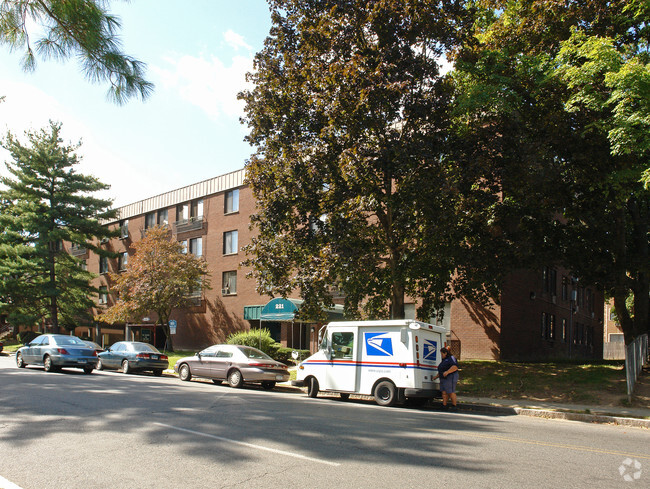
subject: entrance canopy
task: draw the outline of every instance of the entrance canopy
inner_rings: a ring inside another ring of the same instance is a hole
[[[249,320],[288,322],[294,321],[303,302],[301,299],[292,299],[274,298],[263,306],[245,306],[244,311],[244,319]],[[336,305],[332,308],[325,309],[328,314],[328,320],[339,320],[343,319],[343,305]]]
[[[260,319],[263,321],[293,321],[298,311],[298,305],[294,303],[291,299],[275,298],[268,302],[262,309]]]

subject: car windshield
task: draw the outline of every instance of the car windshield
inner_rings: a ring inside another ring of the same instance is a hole
[[[140,351],[149,352],[160,353],[156,348],[151,345],[150,345],[146,343],[136,342],[132,344],[132,349],[135,351]]]
[[[60,337],[56,337],[55,340],[56,344],[62,346],[62,345],[75,346],[80,346],[89,347],[86,343],[80,339],[76,337],[70,336],[62,336]]]
[[[248,347],[237,347],[247,358],[251,359],[255,359],[274,360],[266,354],[254,348]]]

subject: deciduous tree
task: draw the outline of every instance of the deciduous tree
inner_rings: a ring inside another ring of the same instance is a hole
[[[201,258],[186,252],[180,242],[170,240],[170,231],[166,228],[157,226],[148,230],[145,237],[133,245],[135,253],[129,260],[127,271],[109,275],[113,284],[110,291],[116,298],[116,303],[95,319],[108,323],[138,321],[144,316],[155,313],[167,337],[167,349],[173,352],[173,345],[169,327],[169,318],[174,309],[190,306],[192,302],[192,293],[198,290],[208,289],[210,285],[206,261]]]
[[[465,176],[447,158],[450,87],[440,70],[442,54],[454,44],[467,19],[462,1],[386,0],[376,2],[311,0],[307,1],[271,0],[273,27],[249,77],[255,88],[240,95],[246,101],[246,122],[251,130],[248,140],[257,150],[247,164],[247,178],[260,204],[253,221],[259,232],[248,249],[260,292],[286,296],[296,289],[306,301],[300,313],[317,316],[323,303],[332,303],[332,285],[345,292],[347,314],[356,315],[363,308],[368,316],[403,318],[406,294],[425,299],[419,315],[427,318],[451,295],[450,280],[461,265],[472,223],[457,214],[462,202],[458,193]],[[457,273],[459,281],[469,274]]]
[[[567,265],[576,275],[602,287],[613,299],[627,342],[648,330],[650,278],[649,261],[650,195],[640,182],[648,165],[647,139],[648,119],[648,23],[650,16],[647,1],[608,1],[576,2],[528,0],[476,2],[485,8],[472,43],[466,44],[457,57],[456,67],[458,123],[481,162],[487,179],[496,178],[504,198],[495,208],[497,228],[515,239],[520,250],[530,250],[530,256]],[[628,296],[633,296],[633,308],[626,307]]]

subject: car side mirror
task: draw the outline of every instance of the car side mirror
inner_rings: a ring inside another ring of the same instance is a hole
[[[195,355],[196,356],[200,359],[201,359],[201,354],[200,352],[196,352]]]

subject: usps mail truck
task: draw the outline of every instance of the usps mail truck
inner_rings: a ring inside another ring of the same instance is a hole
[[[445,327],[410,320],[384,320],[376,321],[330,322],[323,332],[319,351],[299,364],[296,379],[292,385],[307,387],[309,397],[316,397],[319,391],[338,392],[344,400],[353,394],[373,396],[379,405],[389,406],[406,399],[421,399],[432,398],[439,390],[439,380],[434,380],[441,358],[439,352],[446,337]]]

